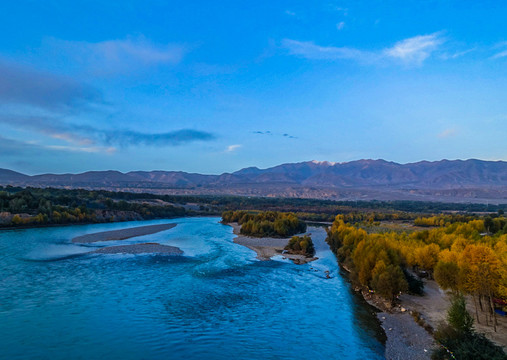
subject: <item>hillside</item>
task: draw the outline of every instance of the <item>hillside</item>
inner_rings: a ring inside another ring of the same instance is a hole
[[[381,160],[362,160],[340,163],[312,161],[279,165],[268,169],[246,168],[235,172],[218,175],[206,175],[176,171],[134,171],[126,173],[115,171],[93,171],[77,174],[45,174],[30,176],[0,168],[0,185],[7,185],[99,189],[152,192],[162,194],[224,194],[254,196],[297,197],[342,200],[413,200],[507,203],[507,162],[472,160],[444,160],[432,162],[424,161],[415,163],[403,164]]]

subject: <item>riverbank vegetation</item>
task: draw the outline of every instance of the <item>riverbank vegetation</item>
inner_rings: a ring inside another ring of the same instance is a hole
[[[243,235],[258,237],[288,237],[306,231],[306,223],[298,218],[295,214],[269,211],[253,213],[241,210],[239,211],[227,211],[222,214],[222,221],[225,223],[237,222],[241,227],[240,233]]]
[[[418,226],[409,232],[392,231],[372,232],[364,227],[364,223],[347,223],[344,216],[338,215],[328,231],[327,241],[339,260],[342,266],[350,272],[350,278],[356,286],[363,289],[363,293],[374,293],[378,297],[383,298],[392,306],[399,302],[397,296],[403,292],[411,292],[415,294],[424,294],[420,277],[434,278],[440,287],[452,294],[453,300],[448,316],[448,324],[439,326],[434,336],[441,346],[433,355],[433,359],[507,359],[505,352],[482,334],[475,332],[472,326],[473,322],[480,324],[482,332],[486,326],[496,334],[499,314],[505,315],[507,303],[507,233],[506,220],[502,212],[494,214],[466,216],[459,214],[420,218]],[[466,312],[467,301],[475,311],[473,317]],[[427,330],[433,334],[433,328],[428,325]]]
[[[355,225],[346,223],[343,216],[338,215],[328,233],[328,242],[340,261],[351,273],[351,278],[358,284],[374,291],[393,303],[398,293],[409,290],[410,272],[435,279],[442,289],[458,293],[462,293],[469,296],[475,307],[475,318],[478,323],[484,322],[496,329],[496,313],[503,311],[507,298],[507,234],[505,227],[505,218],[500,215],[492,219],[492,223],[500,225],[487,228],[488,216],[464,222],[457,222],[448,221],[444,226],[408,233],[387,232],[383,233],[369,233]],[[491,229],[497,230],[492,234]]]
[[[126,201],[120,197],[112,198],[104,195],[116,195],[107,192],[78,190],[42,189],[33,188],[25,189],[8,187],[0,190],[0,227],[17,227],[40,226],[56,224],[95,223],[119,221],[144,220],[158,218],[168,218],[185,216],[189,213],[184,207],[162,202],[158,203],[145,201]]]

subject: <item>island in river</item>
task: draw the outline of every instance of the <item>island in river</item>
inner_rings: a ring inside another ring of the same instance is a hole
[[[166,224],[160,224],[134,227],[117,230],[97,232],[74,237],[72,240],[73,243],[80,243],[85,244],[106,241],[112,241],[125,240],[131,238],[153,234],[174,228],[177,224],[171,223]],[[178,255],[183,254],[183,251],[177,247],[159,244],[159,243],[151,242],[147,243],[132,244],[103,247],[91,252],[93,253],[102,254],[143,254]]]
[[[290,239],[291,238],[277,238],[265,237],[259,238],[241,235],[240,232],[241,226],[237,223],[229,223],[228,225],[232,226],[234,234],[238,236],[233,241],[238,244],[245,246],[257,253],[257,258],[263,261],[270,260],[273,256],[280,255],[291,260],[296,264],[303,264],[319,259],[316,257],[309,257],[299,254],[291,254],[284,251]]]

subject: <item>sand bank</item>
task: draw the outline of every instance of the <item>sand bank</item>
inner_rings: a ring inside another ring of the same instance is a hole
[[[123,240],[129,238],[152,234],[170,229],[176,226],[178,224],[160,224],[156,225],[152,225],[136,227],[118,230],[100,232],[96,233],[88,234],[76,237],[72,239],[72,243],[89,243],[103,241]]]
[[[319,259],[316,257],[308,257],[301,255],[283,253],[285,246],[287,245],[290,238],[271,238],[267,237],[261,238],[257,238],[240,235],[241,226],[236,223],[232,223],[227,225],[233,226],[233,231],[237,236],[233,241],[238,244],[245,246],[257,253],[257,259],[264,261],[269,260],[276,255],[280,255],[291,260],[296,264],[303,264]]]
[[[143,243],[139,244],[123,245],[117,246],[113,246],[101,248],[92,252],[92,253],[107,254],[143,254],[150,253],[168,255],[174,256],[175,255],[182,255],[183,251],[177,247],[163,245],[156,243]]]

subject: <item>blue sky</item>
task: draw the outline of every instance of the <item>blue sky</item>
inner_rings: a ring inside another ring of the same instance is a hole
[[[204,173],[231,172],[248,166],[269,167],[282,163],[312,160],[347,161],[365,158],[380,158],[403,163],[429,160],[474,158],[507,161],[507,2],[495,1],[193,1],[18,1],[0,3],[0,158],[0,166],[31,174],[45,172],[65,173],[92,170],[179,170]]]

